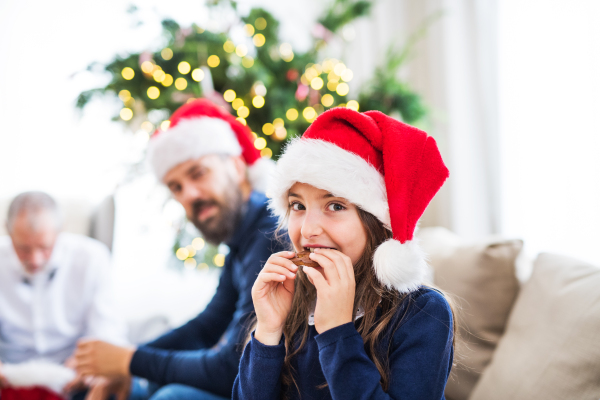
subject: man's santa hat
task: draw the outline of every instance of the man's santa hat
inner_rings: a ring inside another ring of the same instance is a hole
[[[330,192],[337,197],[343,197],[362,209],[372,214],[393,232],[393,239],[388,240],[377,248],[374,257],[374,267],[377,278],[387,287],[406,293],[417,289],[422,283],[427,267],[424,253],[413,238],[417,222],[427,206],[449,175],[449,171],[444,164],[434,139],[421,130],[400,122],[377,111],[361,113],[345,108],[334,108],[324,113],[316,119],[302,137],[291,142],[279,160],[268,190],[271,196],[270,207],[285,226],[288,209],[288,191],[297,182],[305,183]]]
[[[235,156],[241,155],[248,166],[248,176],[250,183],[254,190],[265,192],[268,176],[274,167],[274,161],[261,157],[260,153],[254,146],[254,138],[249,128],[238,121],[223,108],[205,99],[197,99],[182,106],[171,115],[169,130],[155,132],[150,141],[148,151],[148,160],[157,178],[162,181],[167,172],[177,165],[189,160],[196,159],[209,154],[219,154]]]

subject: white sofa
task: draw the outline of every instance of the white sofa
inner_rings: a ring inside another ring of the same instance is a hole
[[[600,399],[600,268],[568,257],[546,253],[539,254],[531,266],[519,263],[523,241],[492,238],[475,242],[464,241],[444,228],[423,228],[418,235],[425,250],[429,253],[433,284],[448,293],[454,301],[459,329],[456,347],[455,365],[446,389],[447,400],[529,400]]]

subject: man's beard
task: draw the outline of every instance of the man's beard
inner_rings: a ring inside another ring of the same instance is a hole
[[[216,245],[224,242],[232,237],[242,217],[243,197],[240,189],[237,185],[233,184],[225,192],[222,200],[220,201],[214,199],[208,200],[197,200],[193,205],[193,216],[190,220],[202,234],[205,240],[210,243]],[[202,209],[210,206],[215,206],[219,209],[216,214],[202,221],[198,221],[198,216]]]

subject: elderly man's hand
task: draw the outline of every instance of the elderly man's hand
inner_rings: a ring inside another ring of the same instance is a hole
[[[101,377],[97,377],[92,380],[90,384],[90,388],[84,400],[105,400],[109,399],[111,395],[115,395],[116,400],[125,400],[129,397],[131,382],[131,376],[128,376],[122,377],[115,377],[109,378]]]
[[[2,364],[0,361],[0,389],[5,388],[10,386],[8,382],[4,376],[2,372]]]
[[[76,370],[81,376],[103,376],[112,377],[119,376],[123,377],[129,375],[129,366],[136,348],[122,347],[98,340],[90,339],[82,339],[78,341],[77,349],[74,354],[77,363]]]
[[[85,380],[80,374],[76,374],[75,378],[63,387],[62,392],[65,397],[69,397],[68,395],[74,392],[79,391],[84,389],[88,386],[85,381]],[[64,364],[65,367],[75,370],[77,364],[75,359],[73,355],[67,359]]]

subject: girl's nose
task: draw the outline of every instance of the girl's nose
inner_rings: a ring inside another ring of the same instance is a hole
[[[320,235],[323,231],[322,226],[322,215],[318,212],[308,210],[305,215],[301,230],[301,235],[306,239]]]

